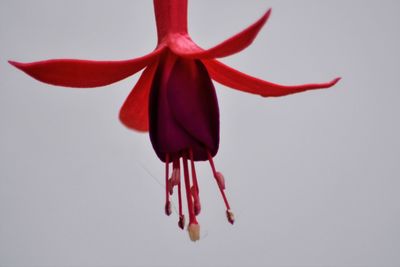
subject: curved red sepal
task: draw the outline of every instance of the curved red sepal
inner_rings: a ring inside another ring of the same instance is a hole
[[[149,117],[148,112],[149,96],[154,76],[157,68],[158,62],[155,62],[146,68],[139,79],[137,83],[122,106],[119,114],[119,118],[122,123],[128,128],[142,132],[147,132],[149,129]]]
[[[321,83],[297,85],[289,86],[276,84],[253,77],[238,71],[216,60],[203,60],[212,79],[222,84],[235,89],[246,92],[260,95],[264,97],[276,97],[303,92],[309,90],[329,88],[335,85],[341,78],[337,78],[327,83]]]
[[[97,61],[85,60],[63,59],[58,59],[27,63],[22,63],[11,61],[8,62],[32,77],[42,82],[54,85],[61,86],[79,88],[90,88],[108,85],[121,80],[136,73],[145,67],[157,58],[157,56],[163,51],[162,47],[145,56],[129,60],[121,61]]]
[[[261,18],[241,32],[226,40],[220,44],[212,48],[204,50],[195,45],[188,35],[184,35],[178,34],[172,37],[172,39],[168,45],[174,53],[184,57],[203,59],[219,58],[228,56],[237,53],[241,51],[250,45],[254,40],[261,29],[265,24],[270,16],[271,12],[270,8]]]

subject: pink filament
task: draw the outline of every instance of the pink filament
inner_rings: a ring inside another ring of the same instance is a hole
[[[183,163],[184,171],[185,185],[187,201],[189,214],[189,224],[195,223],[193,224],[198,224],[194,211],[193,206],[193,202],[191,193],[190,188],[190,180],[188,168],[187,157],[186,155],[183,155]]]
[[[218,174],[215,168],[215,166],[211,155],[208,151],[207,153],[208,155],[208,159],[210,163],[214,177],[216,181],[221,194],[225,203],[227,210],[230,210],[230,206],[228,202],[228,201],[221,184],[218,179]]]

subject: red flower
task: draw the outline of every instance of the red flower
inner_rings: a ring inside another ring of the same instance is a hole
[[[166,165],[166,197],[165,212],[170,216],[171,210],[169,196],[176,186],[178,190],[179,212],[179,226],[183,229],[185,224],[182,209],[180,165],[182,159],[185,187],[188,207],[189,221],[188,229],[191,240],[195,241],[199,239],[199,227],[196,217],[200,211],[199,189],[194,165],[195,161],[209,160],[213,173],[227,209],[226,214],[230,223],[234,224],[234,217],[224,192],[225,184],[223,175],[216,171],[213,158],[217,153],[219,145],[219,110],[215,90],[211,79],[234,89],[267,97],[277,97],[315,89],[328,88],[336,84],[339,78],[327,83],[287,86],[275,84],[252,77],[228,67],[215,59],[228,56],[239,52],[251,44],[260,30],[269,18],[271,10],[267,11],[259,20],[238,34],[210,49],[204,51],[192,41],[187,30],[187,0],[154,0],[158,39],[158,46],[152,53],[139,58],[123,61],[97,61],[64,59],[60,60],[51,60],[29,63],[9,62],[13,65],[39,81],[60,86],[80,88],[88,88],[108,85],[128,77],[145,68],[139,80],[123,105],[120,112],[120,120],[126,127],[143,132],[149,131],[152,144],[157,155]],[[171,177],[169,175],[171,162],[173,166]],[[188,161],[190,164],[190,175]]]

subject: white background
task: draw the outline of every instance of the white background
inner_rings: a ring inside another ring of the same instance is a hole
[[[202,240],[194,244],[190,242],[186,232],[178,230],[176,214],[168,218],[164,214],[163,164],[156,158],[147,135],[128,131],[118,120],[118,111],[139,75],[103,88],[80,90],[53,87],[36,81],[7,64],[8,59],[27,62],[52,58],[127,59],[143,55],[155,48],[156,38],[152,1],[21,1],[1,0],[0,8],[0,266],[400,266],[400,173],[399,80],[400,60],[399,1],[289,0],[251,1],[193,0],[189,6],[189,25],[192,36],[201,46],[210,47],[251,24],[269,7],[273,8],[271,19],[254,44],[239,55],[223,59],[225,63],[247,73],[275,82],[286,84],[328,81],[339,75],[344,79],[333,89],[271,99],[245,94],[216,84],[221,110],[221,147],[216,159],[217,167],[226,175],[227,193],[237,218],[233,227],[226,222],[223,204],[207,163],[198,164],[203,209],[200,217]]]

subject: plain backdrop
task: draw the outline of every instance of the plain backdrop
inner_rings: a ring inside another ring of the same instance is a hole
[[[163,164],[156,158],[147,135],[129,131],[118,120],[119,108],[137,80],[138,75],[104,88],[79,90],[50,86],[36,81],[6,63],[10,59],[26,62],[55,58],[73,58],[107,60],[129,59],[149,53],[156,45],[156,35],[152,1],[108,1],[0,0],[0,266],[400,266],[400,147],[399,106],[400,34],[400,2],[395,0],[334,0],[268,0],[263,1],[191,0],[189,6],[189,25],[192,38],[204,47],[210,47],[239,31],[260,17],[267,8],[273,7],[271,19],[251,47],[239,54],[222,60],[229,65],[257,77],[285,84],[328,81],[340,75],[344,78],[335,88],[278,98],[264,98],[239,92],[216,83],[221,112],[221,146],[215,162],[226,178],[228,196],[237,219],[233,227],[226,222],[224,206],[207,163],[197,164],[203,210],[199,217],[202,240],[196,243],[190,242],[186,231],[178,230],[176,213],[169,217],[164,216]]]

